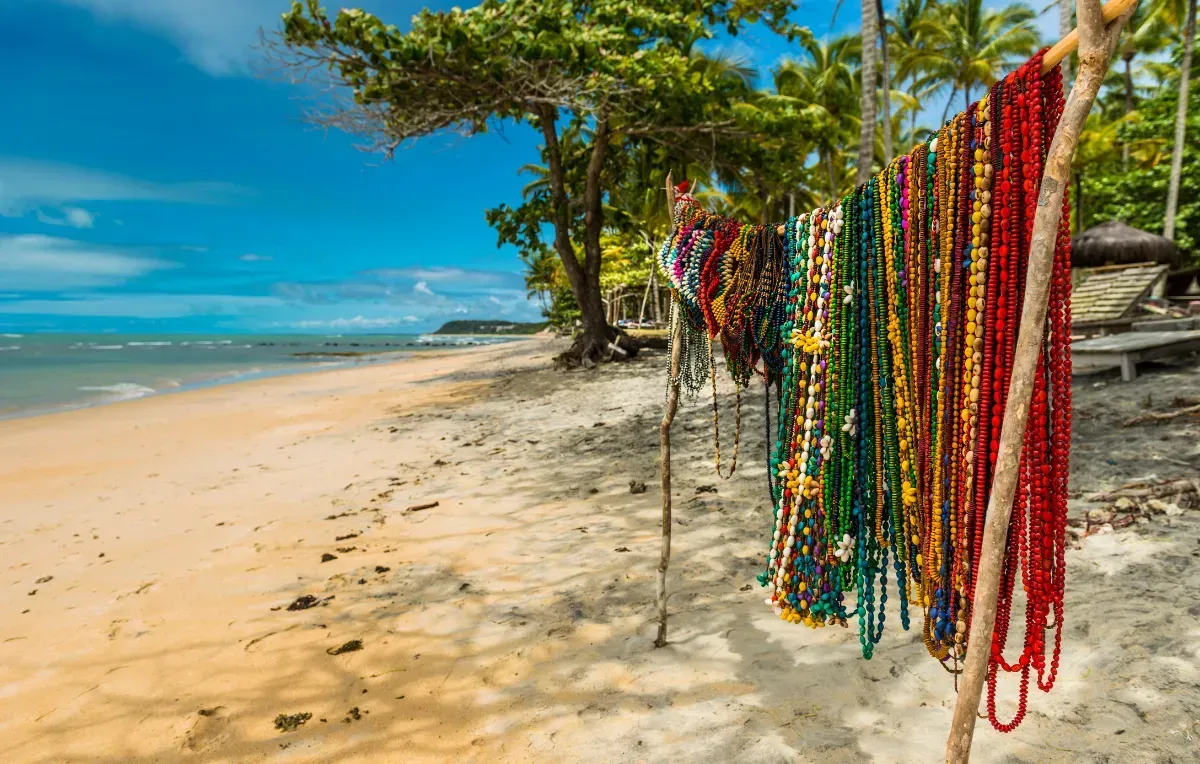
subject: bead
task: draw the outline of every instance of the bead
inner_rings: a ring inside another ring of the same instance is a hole
[[[1046,149],[1062,107],[1060,74],[1041,75],[1037,56],[911,152],[898,158],[829,210],[818,209],[787,221],[780,250],[775,233],[708,215],[689,200],[676,204],[676,229],[658,257],[687,319],[724,343],[726,366],[741,388],[755,372],[782,385],[767,473],[775,512],[765,571],[759,577],[783,620],[816,628],[857,619],[863,655],[869,658],[883,633],[885,602],[897,603],[901,625],[908,626],[910,606],[919,607],[927,650],[941,661],[961,660],[967,648],[974,584],[1020,316],[1021,283]],[[1005,663],[1003,651],[1013,604],[1010,595],[1000,597],[988,682],[991,699],[997,672],[1034,671],[1039,688],[1052,685],[1059,662],[1066,483],[1070,420],[1069,232],[1063,228],[1056,242],[1043,356],[1036,375],[1028,428],[1003,575],[1025,588],[1026,641],[1014,663]],[[1011,729],[1024,713],[1024,684],[1014,722],[999,723],[990,704],[988,715],[999,729]],[[1047,623],[1056,623],[1055,641],[1043,634]]]

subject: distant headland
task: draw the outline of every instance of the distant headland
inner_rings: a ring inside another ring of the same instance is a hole
[[[470,335],[493,334],[518,335],[530,335],[535,334],[547,328],[547,322],[528,323],[494,320],[453,320],[445,323],[432,334],[441,335]]]

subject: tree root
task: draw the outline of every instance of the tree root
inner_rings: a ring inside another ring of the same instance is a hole
[[[608,327],[605,335],[584,332],[577,336],[571,346],[567,350],[555,357],[554,363],[555,369],[566,370],[583,367],[589,369],[605,362],[629,360],[636,356],[640,344],[620,329]]]

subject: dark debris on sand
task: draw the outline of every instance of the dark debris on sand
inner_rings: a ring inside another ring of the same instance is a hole
[[[363,640],[355,639],[346,642],[339,647],[326,649],[328,655],[335,656],[350,652],[358,651],[363,649]]]
[[[274,721],[274,727],[281,732],[293,732],[312,718],[312,714],[307,712],[292,714],[279,714]]]
[[[287,606],[286,610],[291,612],[306,610],[321,605],[326,605],[335,595],[331,595],[323,600],[313,595],[309,594],[299,597]]]

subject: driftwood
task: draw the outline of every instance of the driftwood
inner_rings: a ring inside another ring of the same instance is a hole
[[[1079,50],[1079,70],[1048,152],[1035,215],[1027,271],[1024,300],[991,497],[987,511],[966,656],[946,752],[946,764],[966,764],[969,760],[982,690],[985,682],[995,621],[999,585],[1024,436],[1048,306],[1050,280],[1064,194],[1069,180],[1070,164],[1083,127],[1105,75],[1119,35],[1133,11],[1137,0],[1113,0],[1102,10],[1099,0],[1079,0],[1077,7]],[[1052,68],[1066,54],[1061,43],[1050,52],[1059,57],[1046,56],[1045,67]]]
[[[658,567],[657,588],[658,626],[655,647],[666,646],[667,622],[667,598],[666,579],[671,550],[672,514],[670,429],[677,409],[680,389],[679,378],[682,350],[682,319],[671,323],[671,350],[666,408],[659,427],[660,443],[662,510],[662,532],[660,562]],[[672,221],[671,231],[674,231],[674,217],[675,197],[672,175],[668,173],[666,181],[667,202]]]
[[[1088,536],[1119,530],[1139,522],[1147,522],[1155,515],[1177,516],[1186,510],[1200,507],[1200,480],[1192,478],[1182,478],[1150,483],[1143,481],[1135,481],[1113,491],[1092,494],[1086,497],[1090,502],[1107,502],[1108,506],[1089,509],[1082,518],[1073,518],[1068,522],[1071,541],[1076,545]]]
[[[1200,495],[1200,481],[1193,478],[1181,478],[1152,484],[1141,482],[1130,483],[1113,491],[1090,494],[1084,498],[1091,502],[1099,502],[1116,501],[1123,498],[1137,500],[1159,498],[1165,496],[1179,496],[1184,494],[1193,493]]]
[[[405,512],[411,512],[422,511],[440,506],[438,501],[434,501],[432,502],[410,506],[405,509]]]
[[[1196,415],[1200,416],[1200,404],[1196,404],[1172,411],[1160,413],[1152,413],[1136,416],[1127,420],[1123,426],[1127,427],[1148,422],[1158,422],[1169,421],[1182,416]]]

